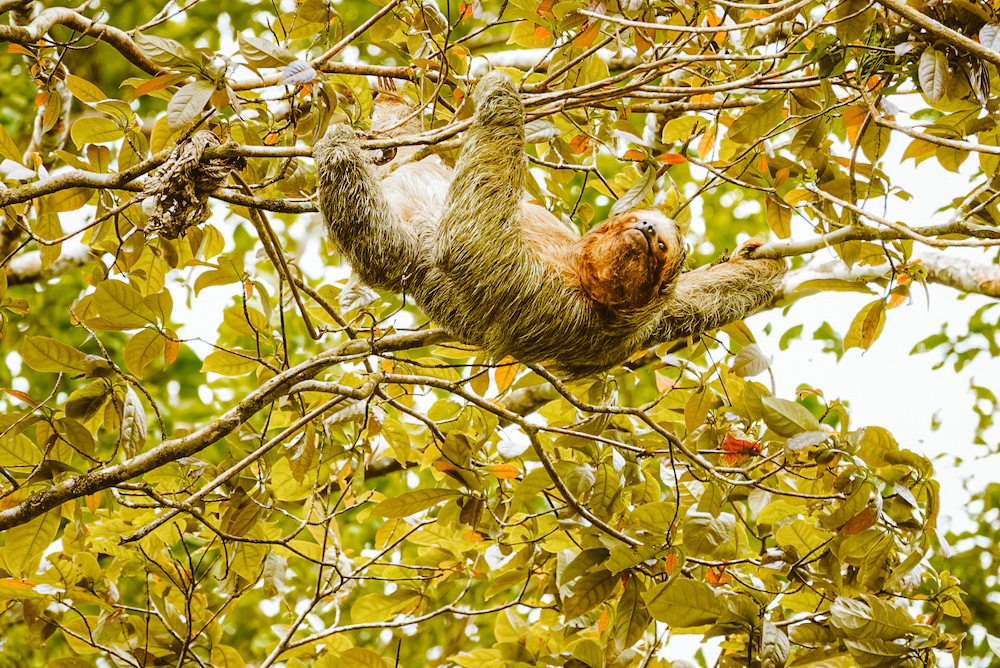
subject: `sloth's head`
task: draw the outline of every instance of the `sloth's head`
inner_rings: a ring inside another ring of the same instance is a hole
[[[578,267],[580,287],[593,300],[617,311],[624,311],[642,308],[669,293],[683,264],[685,256],[682,236],[677,225],[657,209],[638,209],[616,216],[589,231],[582,239]]]

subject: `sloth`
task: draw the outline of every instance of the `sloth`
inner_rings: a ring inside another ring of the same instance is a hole
[[[406,164],[387,175],[363,152],[356,131],[344,124],[333,125],[312,148],[318,175],[319,206],[332,242],[368,286],[410,296],[425,315],[461,341],[479,347],[494,360],[510,356],[524,363],[544,363],[565,377],[574,378],[604,371],[659,343],[700,335],[751,314],[770,301],[786,268],[784,260],[750,259],[745,256],[764,242],[754,239],[744,244],[731,259],[681,274],[686,254],[678,226],[657,209],[637,209],[613,216],[581,237],[540,205],[522,202],[527,170],[524,146],[524,108],[518,92],[507,75],[494,71],[480,80],[473,95],[477,106],[454,170],[428,160]],[[391,112],[379,120],[377,110],[375,126],[389,127],[400,118]]]

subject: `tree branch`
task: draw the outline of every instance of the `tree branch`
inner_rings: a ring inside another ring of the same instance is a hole
[[[225,437],[278,397],[286,395],[291,387],[302,380],[310,379],[322,371],[340,362],[343,358],[383,353],[420,347],[450,339],[450,335],[439,329],[388,336],[378,340],[359,339],[351,340],[332,350],[324,352],[273,377],[220,417],[204,427],[182,437],[165,440],[151,449],[123,462],[71,477],[49,488],[34,492],[21,502],[0,512],[0,531],[19,525],[65,502],[103,490],[136,477],[182,457],[191,456]]]
[[[148,59],[142,52],[127,33],[118,28],[93,21],[68,8],[57,7],[43,10],[27,26],[0,26],[0,42],[10,42],[27,45],[31,45],[43,38],[54,25],[64,25],[73,30],[107,43],[120,52],[128,61],[149,74],[156,75],[168,71]]]

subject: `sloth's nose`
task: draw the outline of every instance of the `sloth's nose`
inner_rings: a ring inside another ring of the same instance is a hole
[[[656,239],[657,234],[656,224],[648,220],[642,220],[637,223],[637,228],[650,240]]]

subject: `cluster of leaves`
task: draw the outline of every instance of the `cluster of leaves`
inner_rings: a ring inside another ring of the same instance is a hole
[[[727,328],[729,343],[698,341],[681,355],[643,358],[604,377],[563,384],[540,369],[488,361],[432,331],[398,332],[406,304],[389,296],[352,315],[351,289],[309,274],[301,239],[321,236],[309,197],[316,190],[308,146],[335,118],[366,127],[373,107],[367,74],[395,77],[406,96],[427,105],[422,150],[453,160],[479,57],[495,58],[521,83],[529,116],[534,197],[586,230],[615,198],[623,206],[657,202],[683,224],[692,222],[687,193],[702,192],[713,222],[701,238],[717,252],[747,231],[790,237],[793,212],[810,222],[813,235],[797,253],[832,245],[848,266],[884,266],[879,295],[860,283],[824,278],[802,288],[869,291],[877,297],[854,318],[842,345],[868,348],[879,334],[886,315],[926,273],[911,257],[913,243],[994,242],[996,148],[989,66],[974,88],[952,72],[976,57],[882,6],[848,0],[826,14],[811,0],[757,5],[682,3],[593,10],[586,2],[467,3],[448,16],[434,2],[390,2],[381,9],[308,0],[279,16],[246,12],[229,18],[244,31],[194,47],[209,5],[195,4],[188,27],[139,2],[108,19],[141,28],[129,35],[107,25],[81,38],[55,21],[44,40],[19,38],[18,25],[0,28],[37,88],[34,108],[2,108],[19,120],[1,133],[0,330],[5,413],[0,418],[1,625],[7,638],[0,663],[74,665],[69,657],[99,655],[119,665],[381,666],[430,660],[475,668],[544,663],[579,668],[657,666],[665,631],[721,637],[720,666],[918,666],[961,651],[961,631],[971,620],[954,577],[924,560],[935,540],[938,500],[930,464],[877,427],[855,429],[844,406],[810,390],[793,402],[751,379],[769,368],[745,326]],[[231,189],[214,192],[216,216],[173,239],[151,232],[140,181],[204,126],[231,140],[204,156],[246,159]],[[907,156],[956,169],[978,139],[985,181],[957,203],[957,222],[915,229],[868,214],[859,204],[897,194],[879,164],[894,131],[914,135]],[[923,131],[896,125],[889,97],[924,86]],[[211,341],[186,340],[182,326],[199,317],[219,324]],[[133,63],[141,72],[95,66],[96,52]],[[994,21],[938,16],[972,35]],[[731,226],[738,201],[757,203],[760,214]],[[75,261],[71,239],[91,252]],[[361,62],[336,62],[346,47]]]

